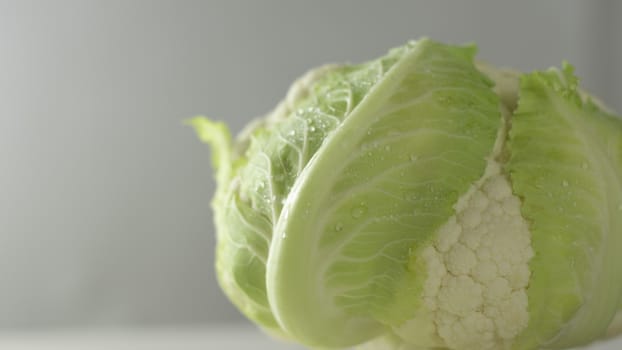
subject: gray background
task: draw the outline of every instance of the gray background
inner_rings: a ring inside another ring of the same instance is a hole
[[[200,113],[229,122],[235,132],[253,117],[270,110],[285,93],[290,82],[311,67],[328,62],[359,61],[381,56],[387,49],[423,35],[454,43],[477,41],[482,59],[527,70],[557,65],[565,58],[575,64],[586,86],[617,110],[622,112],[622,2],[610,1],[249,1],[62,1],[0,1],[0,328],[22,328],[172,324],[238,321],[242,319],[218,290],[212,266],[214,241],[209,204],[213,189],[208,149],[196,140],[191,130],[181,125],[183,119]]]

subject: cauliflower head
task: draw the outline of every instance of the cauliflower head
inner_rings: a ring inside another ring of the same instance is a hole
[[[211,143],[218,187],[213,202],[217,232],[216,268],[221,286],[233,303],[249,318],[271,334],[314,348],[495,350],[500,349],[561,349],[584,344],[619,330],[622,287],[622,122],[593,98],[579,90],[572,66],[565,63],[558,69],[521,73],[474,61],[475,46],[455,46],[422,39],[391,51],[385,56],[363,64],[322,66],[301,77],[274,111],[250,124],[233,141],[225,124],[199,117],[190,121],[203,141]]]

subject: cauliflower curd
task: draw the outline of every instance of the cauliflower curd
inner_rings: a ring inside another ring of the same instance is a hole
[[[410,320],[396,330],[396,334],[413,344],[431,347],[446,347],[452,349],[509,349],[513,338],[527,326],[528,318],[526,289],[529,281],[528,261],[533,255],[527,221],[520,215],[520,200],[512,195],[509,182],[500,174],[496,173],[486,180],[481,186],[470,193],[464,206],[442,227],[434,244],[424,249],[421,256],[428,268],[427,277],[423,291],[425,310],[422,317]],[[420,329],[430,329],[430,334],[422,334]]]

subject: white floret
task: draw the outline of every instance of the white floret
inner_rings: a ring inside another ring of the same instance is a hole
[[[432,323],[425,329],[435,329],[437,333],[422,342],[434,342],[450,349],[475,350],[510,349],[513,339],[527,326],[528,318],[526,291],[530,275],[528,263],[533,255],[528,224],[520,214],[520,200],[513,195],[509,181],[502,175],[499,167],[495,166],[492,172],[457,204],[456,213],[439,231],[434,243],[422,251],[421,257],[427,265],[427,279],[424,285],[424,310],[419,312],[420,318],[407,324],[421,329],[424,322]],[[407,333],[414,330],[406,325],[395,331],[405,339],[410,338]]]

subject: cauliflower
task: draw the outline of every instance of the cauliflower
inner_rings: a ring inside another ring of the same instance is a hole
[[[499,165],[494,163],[495,172],[469,194],[465,205],[456,210],[456,214],[442,227],[434,244],[426,247],[421,256],[428,267],[427,276],[422,295],[424,300],[424,318],[428,325],[424,325],[422,319],[415,318],[395,329],[396,334],[413,344],[429,347],[442,347],[468,350],[509,349],[514,338],[526,327],[529,317],[527,307],[527,288],[530,275],[528,263],[533,255],[527,221],[521,216],[519,199],[512,194],[510,183],[499,172]],[[430,329],[430,334],[421,334],[419,329]]]
[[[424,39],[396,48],[377,60],[357,65],[328,65],[312,71],[296,82],[283,102],[273,112],[249,125],[233,142],[225,124],[198,117],[191,121],[202,140],[212,145],[218,186],[213,202],[217,232],[217,273],[224,292],[243,313],[269,333],[314,348],[357,348],[371,350],[443,349],[462,350],[570,348],[619,331],[620,317],[612,322],[622,303],[622,265],[622,122],[580,89],[571,65],[525,74],[474,62],[474,46],[451,46]]]

